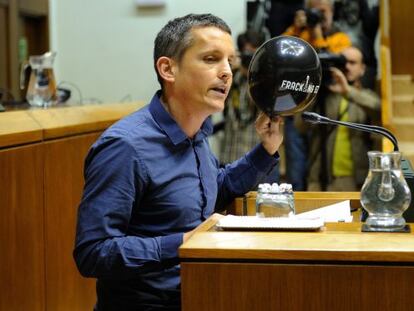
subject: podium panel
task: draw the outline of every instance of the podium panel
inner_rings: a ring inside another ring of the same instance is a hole
[[[233,311],[259,311],[282,310],[286,311],[321,310],[409,310],[412,303],[410,299],[414,282],[414,266],[401,266],[371,265],[362,263],[354,264],[343,263],[343,264],[323,263],[277,262],[271,262],[239,263],[203,262],[191,263],[187,262],[182,264],[182,273],[183,311]]]

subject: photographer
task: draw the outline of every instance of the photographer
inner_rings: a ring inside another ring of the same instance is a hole
[[[296,12],[293,25],[288,28],[283,34],[299,37],[308,42],[318,51],[322,51],[323,50],[334,53],[340,53],[345,48],[351,46],[351,41],[349,37],[346,33],[340,31],[337,26],[333,23],[334,8],[331,0],[308,0],[306,3],[306,10],[299,10]]]
[[[312,141],[310,153],[310,170],[308,178],[308,190],[313,191],[327,190],[332,191],[355,191],[360,190],[368,171],[368,163],[367,152],[370,146],[369,136],[362,132],[351,130],[345,127],[329,126],[318,126],[312,128]],[[324,115],[332,119],[367,124],[379,119],[380,101],[378,96],[370,90],[362,88],[361,79],[365,71],[365,66],[362,53],[357,47],[350,47],[341,52],[346,59],[346,64],[343,72],[337,68],[331,67],[332,81],[327,87],[328,91],[323,104]],[[321,105],[317,104],[313,110],[320,112]],[[322,152],[326,152],[326,159],[322,161]],[[325,174],[325,181],[320,177]],[[325,135],[320,134],[325,131]]]

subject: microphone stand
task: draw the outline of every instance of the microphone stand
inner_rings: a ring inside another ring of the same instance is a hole
[[[313,124],[330,124],[341,125],[353,129],[373,133],[379,134],[386,137],[392,142],[394,147],[394,151],[399,151],[398,142],[395,136],[388,130],[382,127],[378,126],[369,125],[361,124],[350,122],[341,121],[330,119],[313,112],[303,112],[302,117],[304,120]]]
[[[394,147],[394,151],[399,151],[398,142],[396,138],[389,130],[379,126],[360,124],[349,122],[339,121],[327,118],[316,113],[312,112],[303,112],[302,117],[304,121],[314,124],[333,124],[338,125],[345,126],[352,129],[373,133],[379,134],[387,138],[392,142]],[[414,194],[414,171],[408,159],[402,158],[401,163],[401,167],[403,175],[409,187],[412,194]],[[412,199],[409,208],[404,212],[403,216],[407,222],[414,222],[414,199]],[[363,221],[366,219],[367,215],[363,213],[362,220]]]

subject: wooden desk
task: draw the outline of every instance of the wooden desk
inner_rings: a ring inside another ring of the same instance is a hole
[[[30,310],[71,311],[92,310],[96,300],[95,287],[95,280],[82,278],[76,268],[72,255],[75,234],[77,207],[81,197],[83,185],[83,165],[86,154],[90,146],[107,127],[122,117],[140,108],[144,103],[134,103],[91,105],[5,112],[0,114],[0,302],[0,311],[23,311]]]
[[[392,233],[360,233],[361,222],[329,224],[320,232],[229,232],[217,231],[214,227],[215,221],[210,220],[180,248],[183,311],[213,311],[306,310],[409,310],[412,304],[411,296],[414,285],[414,234]]]

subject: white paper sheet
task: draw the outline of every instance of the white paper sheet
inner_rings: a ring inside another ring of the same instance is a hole
[[[353,218],[350,211],[350,200],[340,202],[320,208],[307,212],[295,215],[299,218],[322,218],[326,222],[352,222]]]
[[[228,229],[259,229],[276,230],[280,229],[293,230],[313,230],[318,229],[324,226],[324,222],[321,218],[317,218],[307,219],[303,218],[299,219],[295,216],[289,217],[274,217],[264,218],[253,216],[242,216],[226,215],[225,217],[221,218],[217,224],[217,228]]]

